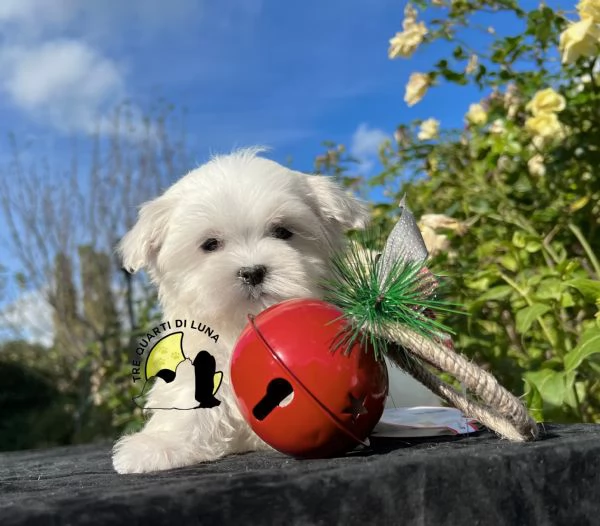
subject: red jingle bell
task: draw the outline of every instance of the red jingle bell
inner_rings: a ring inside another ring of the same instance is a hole
[[[336,349],[336,343],[347,326],[338,307],[319,300],[303,299],[286,301],[268,308],[256,317],[252,317],[236,343],[231,363],[231,381],[240,411],[255,433],[275,449],[292,456],[303,458],[321,458],[344,453],[363,443],[381,417],[385,404],[388,388],[387,370],[384,361],[377,361],[372,348],[364,348],[357,341],[347,354],[344,346]]]

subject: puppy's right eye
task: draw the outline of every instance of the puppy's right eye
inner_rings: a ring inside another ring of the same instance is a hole
[[[220,248],[222,243],[217,239],[215,238],[209,238],[201,244],[201,247],[203,251],[207,252],[211,252],[215,251],[219,248]]]
[[[271,235],[276,238],[279,239],[285,240],[290,239],[293,235],[293,233],[286,228],[281,226],[277,226],[272,229]]]

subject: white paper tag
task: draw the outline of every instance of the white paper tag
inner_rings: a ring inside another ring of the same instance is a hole
[[[374,437],[396,438],[401,437],[408,438],[444,436],[474,433],[479,430],[477,423],[473,420],[464,416],[461,411],[455,408],[437,407],[406,407],[402,408],[385,409],[381,418],[371,434]]]

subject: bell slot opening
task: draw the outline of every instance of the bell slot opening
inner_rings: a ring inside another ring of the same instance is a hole
[[[257,420],[262,421],[277,407],[286,407],[293,399],[293,389],[290,383],[286,380],[282,378],[275,378],[268,383],[265,396],[256,404],[252,411],[253,415]]]

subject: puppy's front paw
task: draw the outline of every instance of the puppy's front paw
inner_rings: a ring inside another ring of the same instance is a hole
[[[113,449],[113,465],[115,470],[121,474],[153,472],[170,469],[189,464],[194,462],[186,462],[182,456],[182,451],[172,442],[154,434],[141,432],[126,436],[118,440]]]

